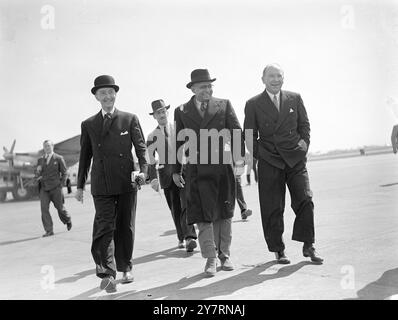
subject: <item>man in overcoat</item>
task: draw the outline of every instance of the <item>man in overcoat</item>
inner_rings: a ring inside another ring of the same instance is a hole
[[[178,159],[173,176],[174,181],[178,186],[186,188],[187,224],[197,224],[199,231],[198,238],[202,255],[206,259],[205,272],[208,276],[216,275],[217,257],[220,258],[222,270],[233,270],[233,265],[230,259],[230,249],[232,237],[231,221],[233,216],[235,205],[235,179],[233,171],[233,164],[224,153],[225,145],[232,136],[232,129],[238,130],[241,135],[241,127],[231,104],[229,100],[212,97],[213,92],[212,83],[217,79],[212,79],[207,69],[197,69],[191,72],[191,81],[186,85],[194,94],[188,102],[175,109],[174,116],[177,138],[177,155],[183,144],[187,157],[187,163],[185,167],[185,181],[181,174],[181,159]],[[215,139],[215,144],[211,144],[211,139],[207,135],[211,133],[216,134],[230,132],[231,136],[226,139]],[[244,143],[242,138],[240,148],[244,155]],[[238,161],[243,165],[244,161],[238,157]],[[238,152],[233,151],[232,155]],[[181,139],[185,136],[185,140]]]

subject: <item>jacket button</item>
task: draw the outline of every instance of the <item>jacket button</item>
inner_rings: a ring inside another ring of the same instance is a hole
[[[98,144],[98,147],[101,147],[101,144]]]
[[[120,157],[123,157],[123,154],[119,154]]]

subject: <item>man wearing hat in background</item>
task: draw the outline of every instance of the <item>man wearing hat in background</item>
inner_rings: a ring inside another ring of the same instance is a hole
[[[148,173],[152,188],[157,192],[159,191],[159,185],[163,189],[169,209],[171,210],[172,217],[176,228],[178,240],[178,247],[183,248],[185,239],[185,247],[187,252],[192,252],[197,246],[196,241],[197,237],[194,225],[187,225],[184,189],[177,187],[172,178],[175,161],[169,161],[169,153],[174,151],[175,141],[174,126],[168,122],[168,110],[171,106],[166,106],[163,100],[156,100],[151,103],[153,112],[150,113],[158,123],[156,129],[150,133],[147,139],[147,143],[148,151],[152,152],[153,160],[155,157],[155,151],[158,155],[159,161],[157,171],[156,165],[151,163],[148,169]],[[158,172],[159,180],[157,176]]]
[[[123,112],[115,108],[114,104],[119,87],[115,83],[114,78],[105,74],[96,78],[91,92],[101,104],[101,111],[81,123],[81,145],[76,196],[77,200],[83,202],[83,192],[92,159],[91,176],[91,187],[95,208],[95,215],[93,229],[93,237],[91,250],[96,266],[96,275],[102,279],[100,288],[110,292],[116,292],[116,270],[123,273],[122,283],[128,283],[133,281],[132,268],[132,256],[134,243],[137,194],[137,188],[136,183],[132,181],[132,173],[134,169],[134,160],[131,149],[133,145],[139,162],[140,172],[136,180],[139,185],[145,183],[147,168],[145,139],[137,116],[131,113]]]
[[[226,140],[220,139],[219,144],[218,164],[213,164],[210,156],[212,152],[210,142],[205,150],[199,150],[199,143],[201,135],[205,131],[212,129],[217,132],[226,129],[237,129],[241,132],[241,127],[229,100],[213,98],[212,82],[217,79],[212,79],[207,69],[197,69],[191,72],[191,82],[187,83],[187,88],[191,89],[194,94],[188,102],[175,109],[174,117],[177,136],[182,129],[189,129],[196,134],[197,150],[189,150],[189,154],[185,172],[185,180],[181,174],[181,162],[178,158],[173,175],[174,182],[181,188],[185,185],[187,201],[187,218],[188,224],[197,224],[199,231],[198,239],[203,257],[207,259],[205,267],[205,275],[212,276],[216,275],[217,257],[221,260],[222,270],[233,270],[233,265],[230,259],[230,249],[232,237],[231,224],[235,206],[235,179],[232,164],[224,164],[223,158]],[[177,151],[183,145],[185,141],[177,141]],[[246,150],[242,139],[241,151]],[[201,163],[200,158],[206,158],[206,163]],[[196,162],[189,159],[195,154]]]

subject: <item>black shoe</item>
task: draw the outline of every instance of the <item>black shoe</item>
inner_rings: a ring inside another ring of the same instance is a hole
[[[104,277],[101,281],[100,288],[102,290],[106,289],[104,290],[108,293],[111,293],[116,292],[116,284],[115,280],[113,276],[106,276],[108,277]]]
[[[241,213],[241,215],[242,219],[244,220],[248,219],[246,218],[252,215],[252,210],[248,209],[247,209],[245,210]]]
[[[186,242],[186,251],[190,253],[191,251],[192,253],[197,246],[197,244],[195,240],[196,239],[191,238],[192,239],[188,239],[184,242]]]
[[[54,234],[54,232],[52,231],[48,232],[47,232],[41,237],[47,237],[55,235]]]
[[[278,251],[280,252],[275,252],[275,255],[278,263],[281,264],[290,264],[290,261],[285,254],[284,251]]]
[[[72,222],[71,221],[66,224],[67,226],[67,230],[70,231],[72,227]]]
[[[312,245],[310,246],[303,245],[303,253],[304,257],[310,257],[312,262],[316,264],[322,264],[324,260],[324,259],[320,257],[317,253],[315,249]]]

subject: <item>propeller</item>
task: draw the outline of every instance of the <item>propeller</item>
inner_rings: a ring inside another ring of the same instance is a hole
[[[14,140],[11,147],[10,151],[5,147],[3,147],[4,153],[3,155],[4,159],[8,160],[11,168],[13,166],[14,154],[14,150],[16,142],[16,139],[14,139]]]

